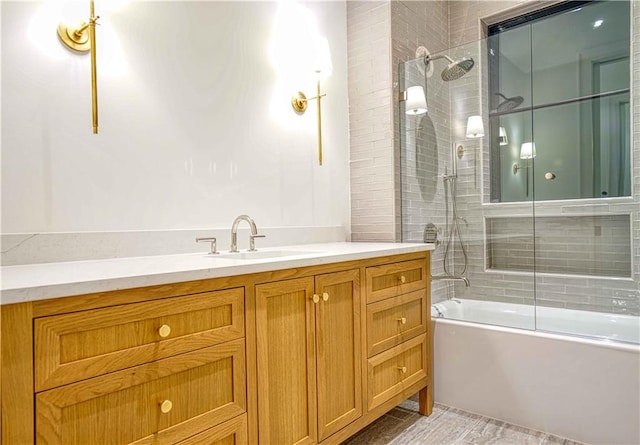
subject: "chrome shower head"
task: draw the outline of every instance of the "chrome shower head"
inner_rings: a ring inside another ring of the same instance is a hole
[[[471,70],[474,65],[474,60],[470,57],[464,57],[456,61],[450,62],[446,68],[442,71],[441,76],[444,81],[456,80],[460,78],[464,75]]]
[[[471,57],[464,57],[458,60],[454,60],[446,55],[439,55],[435,56],[427,55],[424,59],[424,63],[428,66],[430,62],[444,57],[449,63],[441,73],[441,78],[445,81],[457,80],[458,79],[471,70],[475,63]]]

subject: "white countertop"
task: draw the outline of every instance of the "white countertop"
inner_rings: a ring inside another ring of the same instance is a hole
[[[240,259],[244,253],[213,255],[205,253],[138,257],[11,266],[0,268],[0,300],[3,305],[37,300],[156,285],[301,267],[399,254],[433,250],[433,244],[375,243],[337,243],[311,244],[260,249],[252,259]],[[265,258],[260,256],[275,255]]]

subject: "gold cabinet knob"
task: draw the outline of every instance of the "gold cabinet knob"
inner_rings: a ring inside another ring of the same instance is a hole
[[[399,323],[403,324],[403,325],[407,323],[407,321],[406,317],[401,317],[396,319]]]
[[[318,303],[320,299],[320,297],[316,294],[314,294],[312,298],[312,299],[314,303]]]
[[[407,367],[405,366],[401,366],[403,367],[398,366],[397,369],[403,373],[406,373],[407,371]]]
[[[324,302],[328,301],[329,297],[329,294],[325,292],[322,294],[322,298]]]
[[[171,327],[165,324],[158,329],[158,335],[159,333],[160,337],[165,338],[169,336],[171,332]]]
[[[399,281],[404,284],[406,281],[406,277],[403,275],[402,274],[399,278]]]
[[[172,402],[169,400],[165,400],[160,403],[160,408],[161,412],[165,414],[169,413],[172,409]]]

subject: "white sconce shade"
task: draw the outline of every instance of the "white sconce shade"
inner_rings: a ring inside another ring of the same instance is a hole
[[[536,150],[535,143],[531,142],[526,142],[521,145],[520,155],[520,159],[531,159],[536,157]]]
[[[508,139],[506,131],[507,130],[503,127],[499,127],[499,136],[498,141],[499,139],[499,145],[502,146],[508,145]]]
[[[332,74],[332,63],[329,45],[327,39],[323,37],[318,36],[316,43],[316,57],[314,63],[314,71],[318,74],[321,79],[325,79]]]
[[[422,86],[412,86],[407,89],[406,94],[406,101],[405,106],[406,114],[413,115],[418,115],[427,113],[427,107],[425,94],[424,90]]]
[[[482,117],[478,115],[468,117],[466,132],[466,138],[479,138],[484,136],[484,130],[483,126]]]

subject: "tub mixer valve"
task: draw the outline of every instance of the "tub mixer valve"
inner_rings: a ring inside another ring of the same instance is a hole
[[[429,243],[434,244],[437,246],[441,243],[438,239],[438,234],[440,230],[436,225],[432,223],[428,223],[425,227],[424,232],[424,243]]]

